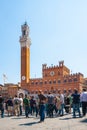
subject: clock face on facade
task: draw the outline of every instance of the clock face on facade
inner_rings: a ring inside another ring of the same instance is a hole
[[[25,80],[25,76],[22,76],[22,80]]]
[[[51,71],[50,74],[52,76],[55,74],[54,71]]]

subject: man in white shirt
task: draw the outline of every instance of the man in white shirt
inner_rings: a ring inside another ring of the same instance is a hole
[[[61,91],[61,89],[59,92],[61,105],[61,109],[59,111],[59,115],[62,116],[64,115],[64,95]]]
[[[20,107],[20,115],[22,115],[23,103],[23,99],[21,95],[19,95],[20,104],[19,109]]]
[[[20,114],[20,100],[17,96],[16,94],[13,100],[14,110],[15,117],[16,115],[19,116]]]

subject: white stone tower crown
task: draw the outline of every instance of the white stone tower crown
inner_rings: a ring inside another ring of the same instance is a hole
[[[25,24],[21,26],[22,36],[20,36],[20,41],[21,47],[26,47],[24,46],[30,47],[31,43],[31,40],[29,36],[29,25],[28,27],[27,22],[25,22]]]

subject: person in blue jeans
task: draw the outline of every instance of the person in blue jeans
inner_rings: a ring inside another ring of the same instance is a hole
[[[39,111],[40,119],[39,123],[43,122],[45,118],[45,104],[46,98],[42,91],[43,90],[39,90],[39,95],[38,93],[39,101]]]
[[[60,97],[61,106],[59,112],[59,114],[60,116],[64,116],[64,95],[60,89],[58,92],[58,93]]]
[[[25,97],[23,100],[23,104],[25,112],[26,119],[27,118],[29,117],[29,111],[30,105],[29,100],[26,94]]]
[[[73,118],[76,118],[76,112],[80,113],[79,114],[79,117],[81,117],[80,106],[80,94],[79,94],[77,89],[74,89],[74,93],[72,94],[73,106]]]
[[[40,104],[40,109],[39,107],[40,111],[39,110],[40,117],[40,122],[43,122],[45,118],[45,104]]]

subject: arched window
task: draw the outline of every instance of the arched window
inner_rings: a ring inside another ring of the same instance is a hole
[[[77,78],[74,78],[75,83],[77,80]]]

